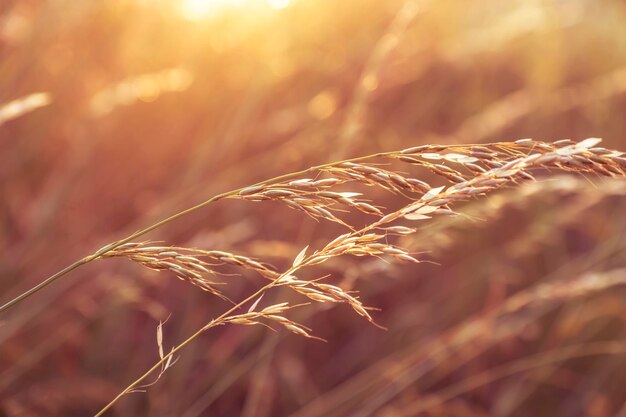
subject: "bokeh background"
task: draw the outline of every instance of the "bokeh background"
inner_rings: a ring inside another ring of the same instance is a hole
[[[5,301],[95,249],[220,192],[329,161],[428,143],[480,143],[529,137],[546,140],[604,137],[604,146],[626,151],[626,3],[620,0],[384,0],[2,0],[0,8],[0,297]],[[626,190],[623,183],[587,178],[562,178],[499,193],[462,207],[465,216],[429,223],[403,244],[434,262],[412,266],[387,264],[376,259],[340,259],[316,271],[347,288],[357,289],[387,332],[366,323],[346,307],[308,307],[292,314],[328,343],[259,328],[228,326],[211,330],[184,350],[175,364],[148,392],[126,395],[109,415],[130,416],[551,416],[626,416],[626,354],[591,354],[598,343],[626,344],[626,289],[609,281],[623,277],[626,264]],[[155,334],[162,320],[166,351],[226,309],[228,304],[163,272],[148,271],[123,260],[101,260],[80,268],[0,317],[0,416],[91,416],[159,358]],[[342,231],[338,227],[314,221],[278,204],[222,201],[153,232],[147,238],[167,244],[226,250],[261,259],[284,270],[307,243],[318,248]],[[228,276],[227,296],[239,300],[263,283],[257,276]],[[285,292],[276,292],[272,300],[298,299]],[[394,205],[394,196],[381,194],[381,201]]]

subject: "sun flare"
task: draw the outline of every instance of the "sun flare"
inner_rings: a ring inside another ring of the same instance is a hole
[[[184,17],[189,20],[201,20],[207,17],[230,7],[243,5],[248,0],[183,0],[181,7],[181,12]]]
[[[181,4],[181,13],[184,18],[193,21],[199,21],[227,10],[239,7],[256,5],[267,6],[274,9],[282,9],[288,7],[292,0],[183,0]]]

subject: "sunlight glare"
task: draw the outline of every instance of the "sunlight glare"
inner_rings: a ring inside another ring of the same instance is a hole
[[[271,9],[278,10],[284,9],[291,5],[293,0],[182,0],[180,12],[185,19],[193,21],[199,21],[225,11],[231,8],[245,6],[259,6],[270,7]]]
[[[231,6],[239,6],[247,2],[245,0],[183,0],[181,7],[181,12],[184,18],[194,21],[201,20],[222,11]]]
[[[277,9],[283,9],[289,6],[291,0],[267,0],[267,2],[272,8]]]

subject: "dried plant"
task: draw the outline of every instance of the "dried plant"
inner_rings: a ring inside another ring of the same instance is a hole
[[[249,1],[175,0],[161,3],[131,0],[62,7],[45,1],[11,2],[0,6],[0,195],[0,346],[0,415],[92,415],[106,404],[99,414],[270,417],[444,415],[517,417],[607,416],[624,414],[624,268],[626,264],[626,158],[623,139],[623,109],[626,86],[625,11],[620,0],[605,0],[599,8],[589,1],[435,2],[427,0],[357,1],[257,0]],[[527,139],[488,143],[531,135],[538,138],[573,137],[555,142]],[[594,138],[578,142],[590,134],[611,138],[606,144]]]
[[[579,174],[621,177],[626,175],[626,159],[622,152],[609,150],[598,146],[600,139],[590,138],[577,143],[567,140],[549,143],[526,139],[517,141],[482,145],[427,145],[322,165],[222,194],[102,248],[49,278],[41,284],[4,305],[0,310],[4,310],[77,267],[97,259],[125,258],[154,270],[171,272],[179,278],[223,299],[228,299],[210,278],[222,274],[215,269],[228,265],[256,272],[270,282],[205,326],[166,355],[161,355],[161,360],[126,389],[98,414],[102,414],[123,395],[137,389],[147,376],[159,368],[166,369],[173,355],[206,330],[229,323],[250,325],[276,323],[297,334],[311,338],[310,329],[287,318],[282,314],[291,308],[285,301],[256,311],[260,299],[270,288],[284,286],[318,303],[346,303],[359,315],[374,323],[369,310],[356,296],[335,285],[299,278],[300,271],[329,261],[343,255],[377,257],[398,261],[421,263],[409,250],[389,242],[396,236],[410,235],[415,231],[414,227],[398,224],[400,220],[412,222],[427,220],[440,215],[458,215],[452,207],[461,202],[481,196],[503,187],[535,179],[531,173],[538,169],[567,171]],[[217,200],[226,198],[254,201],[277,200],[314,218],[327,220],[347,226],[350,230],[309,254],[306,247],[298,254],[290,268],[282,273],[257,260],[223,251],[156,245],[150,242],[134,243],[133,239]],[[408,201],[400,209],[388,210],[361,197],[362,193],[336,189],[355,184],[379,188],[403,197]],[[434,186],[400,171],[382,168],[369,161],[374,159],[405,163],[423,168],[453,185]],[[347,223],[334,214],[340,206],[342,210],[354,210],[376,216],[376,220],[361,227]],[[256,299],[246,314],[236,313],[242,306]]]
[[[232,265],[254,271],[269,279],[275,278],[277,274],[267,266],[250,258],[222,251],[208,251],[196,249],[177,247],[166,247],[154,245],[150,242],[141,243],[125,243],[103,254],[102,258],[122,257],[138,263],[148,268],[159,271],[167,270],[174,273],[177,277],[221,298],[226,299],[220,291],[215,288],[216,283],[208,279],[206,275],[221,275],[218,271],[211,269],[217,266]]]
[[[388,242],[395,235],[410,235],[416,228],[397,224],[399,220],[418,221],[441,215],[458,215],[452,208],[457,203],[486,194],[505,186],[534,179],[531,172],[537,169],[555,169],[582,174],[620,177],[625,175],[626,159],[621,152],[598,147],[600,139],[591,138],[577,143],[567,140],[549,143],[527,139],[511,142],[482,145],[428,145],[323,165],[219,195],[119,241],[106,246],[48,279],[39,286],[1,307],[7,308],[74,268],[99,258],[124,257],[154,270],[170,270],[176,276],[222,298],[226,298],[205,275],[219,274],[211,268],[226,264],[252,270],[270,280],[268,284],[209,323],[161,359],[159,363],[122,392],[120,396],[133,390],[152,372],[162,366],[174,354],[201,333],[213,327],[227,323],[260,324],[262,319],[278,322],[294,332],[311,338],[310,330],[279,315],[263,310],[256,312],[253,307],[245,314],[234,314],[239,308],[276,286],[286,286],[314,301],[322,303],[346,303],[358,314],[375,323],[367,307],[355,296],[337,286],[298,278],[295,274],[304,268],[321,264],[343,255],[384,257],[388,259],[420,263],[408,250]],[[149,243],[132,243],[132,239],[190,212],[223,198],[230,198],[255,201],[278,200],[309,215],[345,225],[351,231],[337,237],[320,249],[307,255],[307,247],[294,259],[292,267],[280,274],[256,260],[222,251],[207,251],[189,248],[153,246]],[[332,190],[336,186],[354,183],[380,188],[405,197],[409,201],[402,208],[386,212],[359,197],[361,193]],[[396,160],[423,168],[453,184],[436,187],[400,172],[381,168],[367,161],[375,158]],[[360,228],[346,223],[330,212],[339,205],[377,216],[377,220]],[[302,176],[309,173],[328,174],[333,177],[317,179]],[[463,172],[440,162],[440,160],[462,168]]]

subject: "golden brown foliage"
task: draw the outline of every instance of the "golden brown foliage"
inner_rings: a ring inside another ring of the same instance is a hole
[[[107,415],[378,416],[610,416],[624,414],[624,332],[626,248],[624,126],[626,9],[619,0],[525,1],[301,0],[118,0],[88,3],[10,0],[0,5],[0,293],[6,308],[0,314],[0,415],[92,415],[102,409]]]

